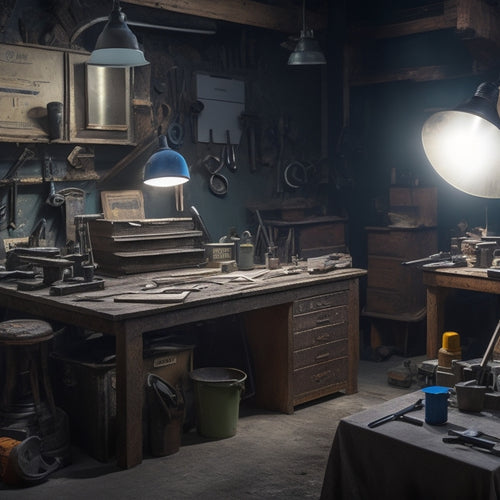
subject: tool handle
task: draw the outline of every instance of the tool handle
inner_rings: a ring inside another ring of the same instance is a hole
[[[420,420],[410,416],[406,415],[403,415],[399,417],[399,419],[407,423],[408,423],[419,426],[423,426],[423,422]]]
[[[369,429],[370,428],[374,428],[381,425],[394,420],[396,419],[396,415],[395,414],[391,414],[373,421],[368,424]]]

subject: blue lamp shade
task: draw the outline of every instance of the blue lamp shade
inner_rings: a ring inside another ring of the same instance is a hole
[[[136,36],[129,28],[126,22],[126,17],[119,6],[119,2],[115,0],[107,23],[98,38],[94,49],[87,64],[111,67],[126,67],[141,66],[149,64],[139,46]]]
[[[183,156],[168,147],[167,141],[165,135],[160,135],[159,138],[160,147],[149,159],[146,164],[144,170],[144,183],[151,186],[160,187],[167,187],[179,185],[189,181],[190,177],[188,166]]]

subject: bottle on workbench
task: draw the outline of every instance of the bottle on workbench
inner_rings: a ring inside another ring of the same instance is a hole
[[[237,263],[240,270],[249,270],[254,269],[254,248],[251,233],[247,230],[242,233],[239,243],[238,259]]]

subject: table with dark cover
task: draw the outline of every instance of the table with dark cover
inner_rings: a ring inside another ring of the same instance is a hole
[[[479,413],[462,412],[456,408],[448,408],[448,422],[440,426],[425,424],[421,427],[401,421],[393,421],[372,429],[367,426],[369,422],[409,406],[425,396],[420,390],[394,399],[343,419],[339,423],[330,452],[322,488],[321,499],[370,499],[399,500],[418,499],[489,500],[500,499],[500,457],[492,455],[488,452],[458,444],[443,443],[442,439],[450,429],[460,430],[474,429],[491,436],[500,437],[500,411],[486,410]],[[424,421],[425,408],[408,414]]]

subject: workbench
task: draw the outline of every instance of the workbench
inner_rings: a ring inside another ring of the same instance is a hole
[[[239,314],[243,317],[254,366],[256,405],[266,409],[292,413],[294,406],[338,391],[357,392],[357,372],[359,353],[359,278],[367,273],[361,269],[340,269],[313,276],[304,270],[295,274],[284,274],[281,270],[271,271],[257,279],[228,280],[221,275],[205,278],[200,274],[199,282],[206,286],[190,293],[182,303],[131,303],[115,302],[115,297],[131,291],[136,292],[156,280],[178,274],[174,271],[131,275],[119,278],[105,278],[105,289],[101,291],[51,297],[48,288],[32,291],[20,291],[14,282],[0,282],[0,306],[18,314],[38,317],[114,336],[116,344],[117,464],[123,468],[133,467],[142,461],[143,347],[143,334],[195,322]],[[183,275],[193,279],[188,270],[181,270]]]
[[[487,276],[487,269],[467,267],[459,268],[443,268],[437,269],[423,268],[423,281],[427,288],[427,343],[426,354],[429,359],[433,359],[437,358],[439,348],[441,347],[441,337],[444,332],[445,316],[445,300],[449,293],[454,289],[458,289],[500,295],[500,280],[491,278]]]
[[[400,420],[388,422],[375,428],[367,427],[370,422],[408,407],[425,396],[421,390],[391,400],[364,411],[345,418],[340,421],[333,441],[325,473],[321,496],[321,500],[332,499],[360,500],[369,499],[399,500],[406,499],[438,499],[443,500],[496,499],[500,497],[500,457],[478,449],[454,443],[446,443],[442,441],[450,429],[458,431],[473,429],[498,438],[500,412],[491,410],[476,413],[460,411],[456,408],[448,407],[448,420],[444,425],[435,426],[424,423],[420,427]],[[425,408],[407,414],[424,422]]]

